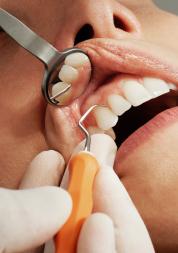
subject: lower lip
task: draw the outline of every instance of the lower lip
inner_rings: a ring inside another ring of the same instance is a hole
[[[173,60],[169,61],[164,59],[174,59],[174,57],[170,51],[165,51],[164,48],[159,48],[155,45],[150,44],[147,42],[141,40],[136,43],[132,41],[126,40],[119,40],[95,39],[83,43],[83,46],[81,43],[81,48],[86,49],[91,60],[94,66],[99,66],[95,70],[95,78],[103,74],[107,69],[112,73],[123,73],[135,75],[142,73],[142,76],[152,76],[163,79],[165,81],[177,84],[178,76],[177,68],[174,66],[173,68]],[[124,160],[128,157],[131,152],[135,152],[138,148],[148,141],[155,133],[167,127],[172,124],[178,120],[178,107],[175,107],[162,112],[156,116],[151,120],[132,134],[123,142],[118,151],[116,157],[116,167]],[[147,48],[150,48],[149,54],[148,52]]]
[[[132,134],[123,142],[118,150],[116,157],[115,164],[115,171],[119,170],[117,169],[120,163],[127,158],[130,154],[134,152],[145,143],[157,132],[164,129],[165,128],[178,121],[178,107],[175,107],[164,111],[160,113],[147,123],[141,127]]]

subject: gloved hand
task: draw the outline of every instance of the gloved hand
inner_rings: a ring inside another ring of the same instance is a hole
[[[91,151],[96,155],[101,167],[99,172],[96,177],[94,189],[94,213],[86,221],[82,228],[78,244],[78,249],[77,253],[144,253],[151,253],[155,252],[153,248],[152,243],[147,230],[137,210],[120,180],[113,170],[113,166],[116,150],[117,149],[113,140],[109,136],[102,134],[92,135],[92,142]]]
[[[54,236],[54,235],[65,222],[70,214],[72,205],[71,203],[71,199],[67,192],[58,187],[53,187],[58,185],[64,169],[64,161],[61,155],[54,151],[46,151],[41,153],[33,160],[25,174],[20,186],[19,190],[9,190],[0,188],[0,253],[4,252],[8,253],[25,251],[36,247],[42,244]],[[26,189],[28,188],[35,188],[33,189]]]

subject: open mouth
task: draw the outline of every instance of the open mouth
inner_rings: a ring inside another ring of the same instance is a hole
[[[138,130],[145,132],[146,128],[149,128],[147,122],[151,128],[152,126],[152,119],[155,119],[155,116],[160,115],[161,113],[177,106],[178,91],[176,85],[157,78],[132,76],[126,75],[118,75],[115,79],[111,79],[109,82],[95,90],[84,103],[84,108],[89,108],[92,104],[102,105],[105,107],[99,107],[95,110],[93,119],[92,116],[88,123],[89,126],[96,125],[102,130],[107,132],[108,130],[113,128],[115,134],[117,146],[120,147],[122,143],[126,141],[134,133]],[[162,128],[160,122],[154,122],[156,128]]]
[[[68,108],[71,108],[72,115],[70,120],[73,125],[73,129],[77,129],[77,125],[78,117],[89,109],[94,104],[106,106],[96,108],[93,114],[88,118],[87,125],[97,127],[104,132],[113,128],[116,135],[116,142],[118,146],[122,146],[120,149],[123,149],[123,144],[138,131],[143,133],[145,129],[149,127],[153,121],[157,129],[161,128],[160,122],[154,120],[158,115],[166,110],[177,106],[178,63],[174,52],[164,49],[160,49],[159,47],[143,41],[123,40],[117,41],[110,39],[93,39],[82,43],[78,47],[86,51],[90,58],[93,68],[92,77],[88,83],[88,75],[90,70],[87,59],[83,58],[84,65],[77,64],[76,57],[67,60],[65,65],[70,65],[70,68],[63,69],[61,80],[68,83],[68,79],[72,79],[75,84],[75,91],[79,88],[86,87],[83,95],[73,101]],[[86,65],[88,73],[83,83],[83,79],[79,82],[73,75],[78,76],[79,72],[73,71],[79,67],[84,75]],[[74,126],[74,120],[76,123],[76,128]],[[136,135],[138,140],[140,135]],[[68,71],[70,69],[70,74]]]
[[[123,115],[120,117],[119,121],[115,127],[114,126],[114,130],[116,137],[116,142],[118,147],[130,136],[138,129],[143,126],[151,120],[160,113],[175,107],[178,105],[178,92],[175,90],[171,90],[170,92],[157,98],[151,100],[143,104],[138,107],[133,107]]]
[[[177,61],[171,51],[167,51],[156,46],[142,41],[128,41],[126,40],[118,41],[103,39],[87,42],[83,45],[88,49],[88,53],[95,67],[94,72],[93,83],[100,83],[97,88],[93,85],[92,95],[83,98],[81,109],[85,112],[92,104],[105,105],[117,116],[117,118],[101,109],[95,113],[95,122],[91,119],[88,124],[97,123],[100,128],[105,130],[113,127],[116,137],[116,142],[118,147],[130,137],[139,129],[143,131],[147,128],[149,123],[159,114],[167,110],[177,106],[178,90],[177,92],[178,72]],[[157,128],[161,128],[158,122],[154,121]]]

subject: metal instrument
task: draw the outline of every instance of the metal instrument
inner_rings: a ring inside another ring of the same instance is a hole
[[[60,52],[48,42],[38,35],[23,23],[14,16],[9,13],[0,7],[0,29],[4,31],[12,38],[21,46],[37,58],[44,64],[45,68],[42,84],[42,92],[45,99],[48,103],[55,105],[64,105],[55,98],[59,97],[69,90],[71,86],[70,84],[59,92],[59,93],[52,97],[52,85],[54,85],[54,81],[59,73],[61,66],[67,56],[74,53],[80,53],[87,54],[83,50],[76,48],[70,48]]]
[[[68,165],[69,175],[69,184],[68,189],[73,201],[73,209],[70,217],[66,223],[57,235],[56,238],[56,253],[75,253],[76,251],[78,237],[83,223],[88,216],[92,213],[93,205],[93,185],[96,174],[99,169],[99,165],[95,157],[90,151],[91,137],[87,130],[84,126],[83,123],[86,118],[97,105],[94,105],[82,116],[79,122],[79,126],[86,136],[85,150],[80,152],[71,159]],[[62,105],[55,99],[70,89],[70,84],[63,90],[54,96],[51,93],[51,88],[59,70],[67,55],[80,52],[85,54],[85,52],[76,48],[67,49],[62,52],[60,52],[49,43],[39,36],[14,16],[2,9],[0,9],[0,28],[2,29],[21,46],[40,60],[45,66],[45,71],[42,84],[42,92],[47,102],[54,105]]]
[[[76,253],[77,243],[81,228],[84,222],[88,216],[92,213],[93,205],[93,186],[95,177],[99,169],[99,165],[98,162],[94,156],[90,151],[91,137],[89,133],[85,127],[84,127],[83,123],[86,118],[98,105],[94,105],[88,109],[86,113],[82,116],[79,122],[79,127],[84,133],[86,137],[86,141],[85,145],[84,150],[75,155],[69,162],[68,166],[69,174],[69,180],[68,191],[72,197],[73,203],[73,207],[71,215],[66,223],[59,232],[56,237],[55,243],[56,245],[56,253]]]

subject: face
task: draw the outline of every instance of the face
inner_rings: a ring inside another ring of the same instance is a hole
[[[116,156],[115,169],[130,194],[145,222],[151,234],[153,241],[158,252],[177,252],[178,248],[177,242],[178,234],[178,199],[177,195],[178,187],[178,158],[177,154],[178,146],[178,110],[176,106],[176,90],[138,106],[138,98],[131,96],[137,89],[134,82],[145,84],[147,80],[149,86],[159,87],[158,78],[172,84],[178,85],[178,32],[176,28],[178,24],[178,17],[160,10],[149,0],[142,1],[136,0],[102,0],[98,1],[66,0],[43,1],[9,0],[0,0],[0,7],[5,9],[21,20],[32,29],[60,50],[76,45],[86,51],[90,57],[93,69],[91,78],[88,84],[88,92],[63,109],[55,108],[46,104],[41,94],[40,86],[44,71],[44,65],[20,47],[4,33],[0,33],[0,49],[1,53],[0,62],[0,98],[1,102],[0,111],[1,116],[0,123],[0,162],[0,187],[17,188],[25,170],[33,157],[42,150],[55,149],[62,153],[67,161],[73,148],[82,137],[77,127],[77,121],[80,116],[92,103],[107,103],[108,95],[118,94],[127,97],[132,103],[136,103],[134,108],[121,116],[119,120],[119,130],[116,126],[117,143],[121,145]],[[127,92],[128,80],[133,84],[132,92]],[[97,123],[97,118],[88,120],[88,125]],[[123,83],[127,84],[123,90]],[[150,100],[147,93],[146,99]]]

